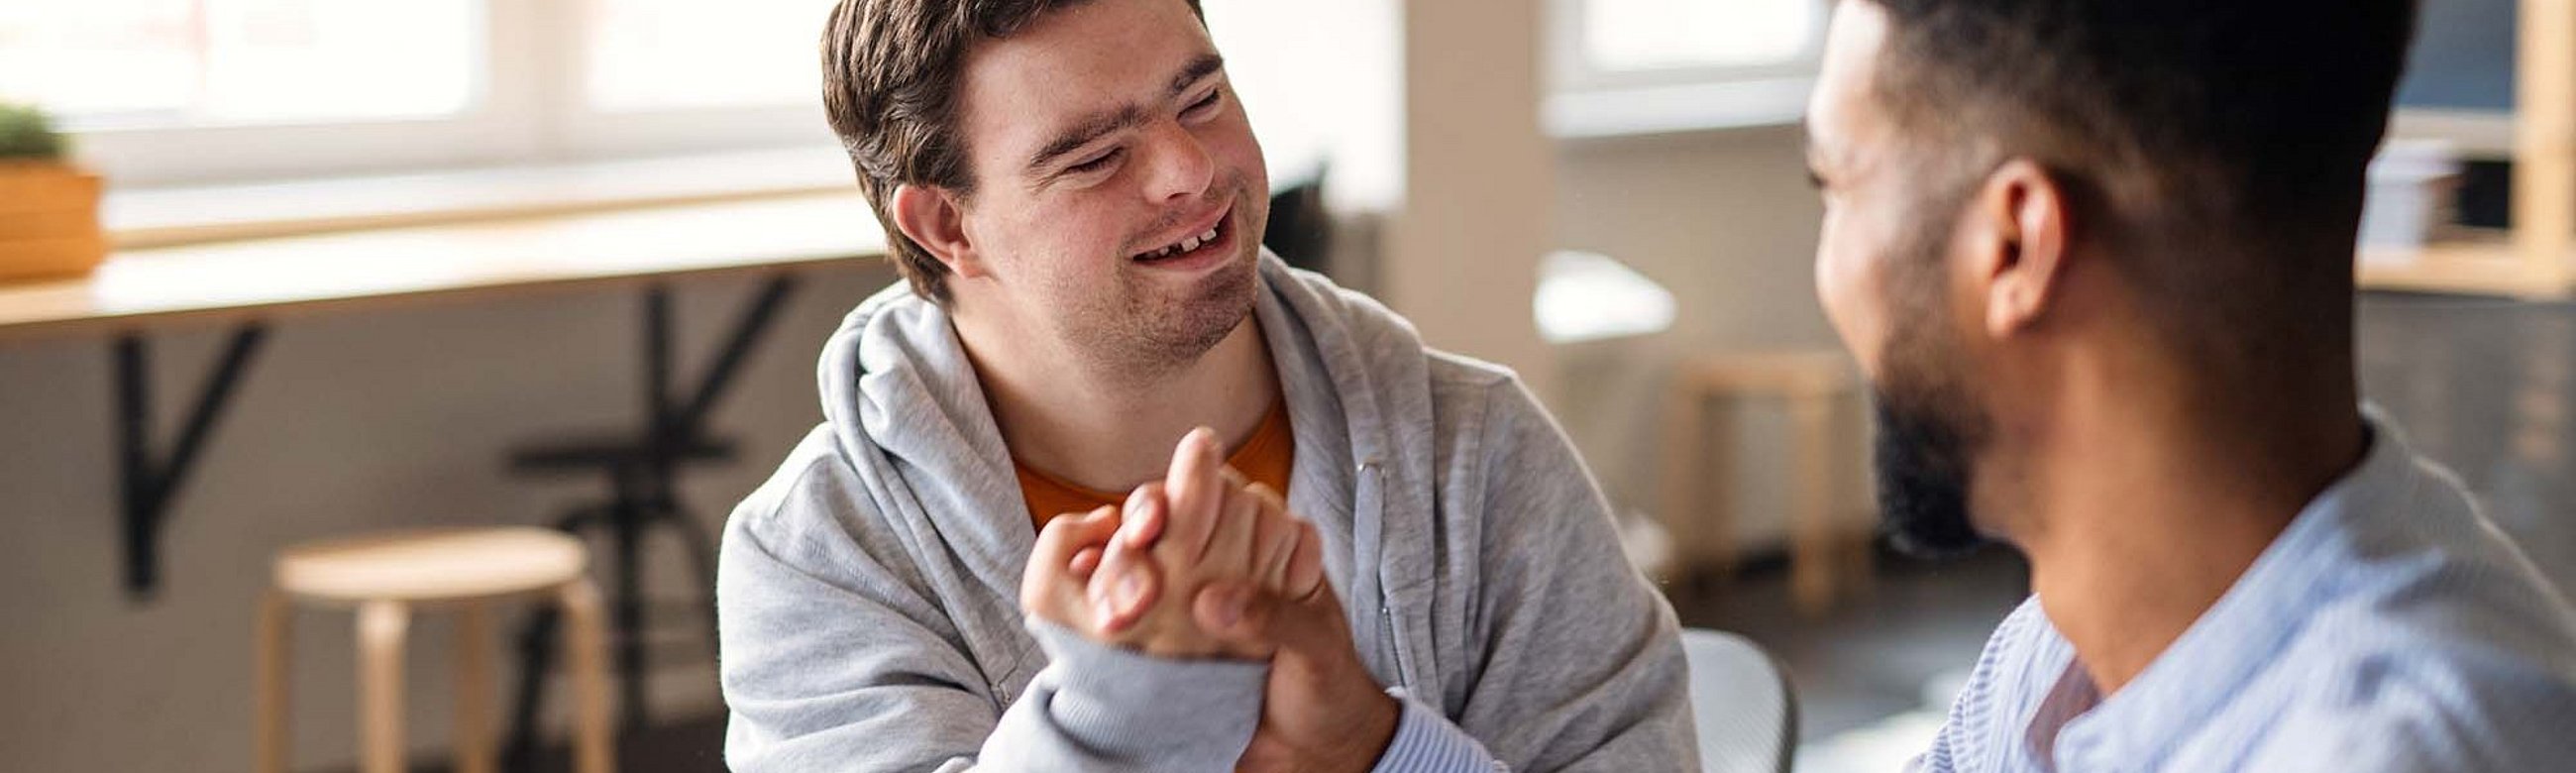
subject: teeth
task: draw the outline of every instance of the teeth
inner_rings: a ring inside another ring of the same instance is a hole
[[[1186,238],[1180,242],[1157,250],[1139,254],[1136,259],[1151,260],[1191,251],[1214,241],[1220,229],[1212,227],[1204,233]]]
[[[1218,229],[1212,228],[1204,233],[1187,238],[1175,246],[1177,252],[1187,252],[1192,251],[1214,240]]]

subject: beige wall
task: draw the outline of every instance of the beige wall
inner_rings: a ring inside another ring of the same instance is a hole
[[[1559,357],[1561,397],[1551,402],[1613,500],[1622,509],[1660,515],[1662,403],[1665,380],[1677,358],[1704,353],[1838,347],[1813,290],[1812,258],[1822,210],[1806,181],[1800,129],[1775,127],[1567,143],[1559,148],[1557,203],[1560,246],[1609,254],[1669,288],[1679,305],[1672,330],[1646,338],[1566,346]],[[1784,530],[1787,418],[1775,405],[1748,404],[1733,428],[1733,503],[1747,548],[1776,545]],[[1861,437],[1858,403],[1845,406],[1845,471],[1858,475]],[[1863,482],[1854,479],[1843,490],[1843,515],[1856,518],[1868,501]]]
[[[0,550],[0,615],[17,622],[0,641],[10,698],[0,702],[0,749],[18,770],[190,771],[247,767],[251,617],[267,554],[292,541],[365,529],[441,523],[537,523],[598,490],[595,481],[513,481],[501,471],[504,448],[561,430],[626,426],[638,409],[635,295],[579,291],[306,318],[279,324],[175,508],[167,537],[166,589],[156,602],[132,604],[120,591],[108,357],[102,337],[6,342],[0,352],[0,515],[11,536]],[[1560,389],[1552,403],[1615,498],[1627,506],[1650,507],[1655,484],[1655,390],[1671,356],[1690,351],[1831,345],[1808,279],[1817,204],[1802,182],[1796,131],[1783,128],[1555,147],[1550,158],[1558,245],[1610,253],[1670,287],[1682,301],[1675,331],[1648,339],[1561,349],[1550,355]],[[741,463],[692,475],[685,493],[711,526],[816,419],[812,357],[842,312],[889,278],[879,267],[819,271],[789,308],[714,422],[744,441]],[[298,768],[345,767],[353,757],[351,619],[342,613],[308,612],[297,619]],[[445,735],[446,625],[433,615],[415,633],[415,748],[437,749]],[[1757,413],[1746,422],[1744,515],[1755,539],[1776,532],[1775,442],[1760,437],[1780,424]],[[689,284],[678,297],[691,373],[748,283]],[[221,339],[212,330],[162,336],[158,397],[174,413]],[[657,686],[656,705],[673,713],[716,711],[711,669],[675,669]],[[1527,329],[1528,296],[1445,294]],[[655,596],[687,599],[687,578],[668,571],[653,578]],[[1451,265],[1421,277],[1438,283],[1473,266]],[[700,657],[682,636],[678,655]]]
[[[0,768],[30,771],[192,771],[245,769],[250,765],[252,621],[268,554],[294,541],[367,529],[440,524],[540,523],[602,488],[590,479],[546,483],[505,477],[504,449],[552,433],[633,426],[641,397],[636,293],[576,291],[315,317],[278,323],[176,505],[165,537],[164,589],[155,601],[132,603],[121,589],[109,356],[105,339],[93,336],[0,344],[0,523],[9,533],[0,554],[0,618],[12,621],[0,644],[7,696],[0,704]],[[712,529],[818,418],[813,357],[844,311],[891,276],[880,267],[855,265],[814,272],[712,421],[746,450],[740,463],[689,475],[683,495]],[[314,610],[297,617],[295,739],[298,769],[348,768],[354,757],[352,615]],[[431,613],[412,631],[412,747],[442,748],[447,726],[448,622]],[[685,373],[693,373],[751,284],[729,280],[687,285],[678,295]],[[173,417],[221,340],[211,330],[157,337],[162,364],[155,395]],[[673,670],[655,686],[657,707],[701,716],[717,706],[710,666]],[[648,593],[685,602],[693,593],[674,546],[664,540]],[[710,663],[701,640],[676,627],[669,638],[679,659]]]
[[[1537,122],[1543,78],[1539,59],[1542,0],[1413,0],[1403,5],[1404,105],[1402,198],[1390,215],[1386,252],[1377,268],[1378,288],[1389,305],[1411,319],[1431,345],[1492,360],[1518,369],[1535,393],[1553,394],[1553,352],[1539,339],[1531,308],[1540,258],[1553,246],[1555,160]]]
[[[600,490],[597,481],[531,482],[503,475],[504,449],[557,431],[630,426],[639,402],[635,294],[579,291],[294,319],[278,325],[175,508],[166,538],[166,587],[157,601],[129,602],[120,588],[108,357],[103,337],[0,342],[0,520],[11,536],[0,550],[0,613],[16,623],[0,641],[10,697],[0,703],[0,748],[9,769],[155,771],[244,769],[248,763],[251,616],[270,552],[293,541],[366,529],[432,524],[535,523]],[[1558,145],[1538,135],[1538,0],[1417,0],[1405,4],[1406,114],[1400,204],[1375,273],[1392,302],[1415,318],[1434,343],[1522,368],[1548,399],[1618,504],[1654,511],[1661,383],[1673,359],[1688,353],[1834,345],[1813,297],[1809,266],[1819,208],[1804,184],[1796,129],[1774,128]],[[812,357],[842,312],[891,277],[880,266],[853,266],[815,273],[713,421],[743,442],[742,462],[690,475],[684,494],[712,527],[816,419]],[[1558,246],[1608,253],[1669,287],[1681,303],[1674,330],[1654,337],[1557,348],[1538,343],[1528,304],[1538,256]],[[354,746],[349,616],[311,611],[298,617],[296,749],[302,769],[348,766]],[[1778,412],[1755,406],[1740,425],[1738,508],[1756,545],[1779,535]],[[446,622],[431,615],[414,631],[414,747],[435,750],[446,736]],[[689,284],[680,295],[686,372],[693,373],[748,283]],[[162,336],[158,398],[175,413],[221,339],[213,330]],[[710,667],[671,670],[655,690],[658,709],[695,715],[718,710]],[[653,594],[683,601],[693,592],[665,543]],[[704,658],[687,636],[672,636],[682,660]]]

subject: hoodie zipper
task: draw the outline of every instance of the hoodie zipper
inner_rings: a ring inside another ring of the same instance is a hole
[[[1383,466],[1373,458],[1361,463],[1358,468],[1364,492],[1375,495],[1355,497],[1355,502],[1365,502],[1374,516],[1378,532],[1371,564],[1375,565],[1378,624],[1378,645],[1381,653],[1394,668],[1399,687],[1410,690],[1414,685],[1411,665],[1397,627],[1392,600],[1387,590],[1384,571],[1386,546],[1384,509],[1385,491]]]

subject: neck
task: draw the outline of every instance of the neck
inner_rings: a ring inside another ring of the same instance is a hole
[[[1125,491],[1164,475],[1180,437],[1200,426],[1212,427],[1231,447],[1249,437],[1278,398],[1279,387],[1266,342],[1254,315],[1247,314],[1232,332],[1196,359],[1148,374],[1106,365],[1049,337],[1027,335],[1022,328],[968,315],[956,316],[958,332],[986,394],[1002,437],[1016,461],[1083,487],[1104,491]]]
[[[2276,383],[2251,392],[2242,384],[2211,385],[2185,368],[2138,361],[2072,368],[2063,398],[2023,431],[1999,478],[2023,488],[2008,495],[2006,536],[2030,557],[2033,588],[2052,624],[2067,638],[2101,694],[2108,695],[2130,683],[2224,595],[2310,501],[2361,461],[2366,436],[2348,366],[2295,390]],[[2247,400],[2247,394],[2296,395],[2294,399]]]

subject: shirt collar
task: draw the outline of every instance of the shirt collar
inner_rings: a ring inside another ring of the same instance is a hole
[[[2412,453],[2403,437],[2375,406],[2365,404],[2361,410],[2370,435],[2364,461],[2312,500],[2221,598],[2129,684],[2056,733],[2055,757],[2061,770],[2152,769],[2267,666],[2304,622],[2329,574],[2355,560],[2350,536],[2383,516],[2412,469]],[[2061,679],[2091,684],[2080,661],[2070,660]]]

